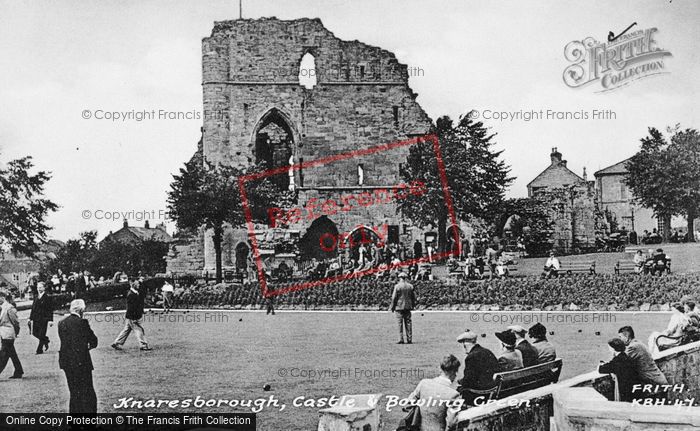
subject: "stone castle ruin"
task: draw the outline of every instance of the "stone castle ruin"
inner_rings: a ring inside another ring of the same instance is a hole
[[[425,135],[431,130],[431,120],[416,101],[417,95],[409,88],[407,66],[400,63],[391,52],[356,41],[344,41],[337,38],[317,19],[280,20],[275,18],[216,21],[211,36],[202,40],[202,61],[204,121],[201,151],[205,160],[244,168],[265,161],[269,167],[277,168]],[[309,204],[394,186],[402,182],[399,173],[400,165],[405,162],[409,147],[401,147],[361,157],[355,157],[273,177],[276,184],[297,192],[299,208]],[[285,235],[297,233],[300,244],[316,244],[325,234],[373,235],[373,226],[384,225],[389,242],[400,243],[409,248],[416,239],[424,241],[424,234],[400,218],[396,211],[395,201],[380,205],[356,206],[350,211],[342,211],[292,223]],[[209,236],[203,231],[199,236],[180,243],[170,251],[168,272],[194,272],[214,269],[214,250]],[[228,229],[223,246],[223,267],[229,269],[246,267],[251,248],[246,229]],[[339,250],[314,252],[307,249],[307,258],[336,255]],[[261,226],[257,235],[264,239],[266,228]]]

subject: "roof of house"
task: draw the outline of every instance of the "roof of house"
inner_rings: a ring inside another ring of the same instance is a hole
[[[626,174],[627,172],[626,163],[631,159],[629,158],[622,161],[602,169],[594,173],[595,177],[606,175],[611,175]]]
[[[585,181],[583,178],[572,171],[569,168],[562,164],[551,164],[539,174],[530,182],[526,185],[529,187],[538,181],[543,179],[551,172],[555,170],[560,170],[570,177],[572,179],[572,183],[578,182],[585,183]]]
[[[119,230],[106,236],[102,241],[111,240],[113,236],[117,235],[123,232],[129,233],[142,241],[151,240],[168,243],[173,241],[172,236],[167,233],[164,228],[157,226],[155,228],[130,226],[125,226]]]

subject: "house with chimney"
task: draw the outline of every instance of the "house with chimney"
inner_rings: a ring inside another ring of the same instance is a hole
[[[562,154],[556,147],[551,149],[550,158],[550,164],[527,185],[528,197],[534,197],[538,195],[547,193],[550,206],[550,217],[554,222],[553,245],[555,249],[563,253],[569,253],[577,249],[583,249],[591,247],[595,244],[596,235],[605,231],[605,224],[602,220],[597,208],[595,188],[595,181],[588,181],[585,168],[581,177],[567,167],[567,161],[562,158]]]
[[[136,245],[147,240],[152,240],[165,243],[170,243],[174,241],[171,235],[167,233],[165,225],[161,223],[152,228],[151,228],[148,220],[146,220],[143,227],[133,226],[129,226],[128,221],[124,220],[122,228],[115,232],[110,231],[110,232],[99,244],[101,245],[110,241],[115,241],[123,244],[132,245]]]

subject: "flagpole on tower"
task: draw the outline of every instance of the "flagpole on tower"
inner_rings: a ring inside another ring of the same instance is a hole
[[[239,0],[239,19],[242,19],[242,0]]]

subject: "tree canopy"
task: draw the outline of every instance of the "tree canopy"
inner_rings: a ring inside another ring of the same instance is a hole
[[[436,130],[449,191],[453,202],[456,218],[465,222],[475,217],[493,221],[506,190],[513,180],[509,175],[510,169],[501,158],[502,151],[494,150],[494,136],[482,122],[474,122],[469,114],[461,117],[456,125],[447,115],[437,119]],[[401,172],[402,178],[408,182],[416,180],[425,183],[426,193],[419,196],[411,196],[399,202],[399,211],[421,227],[432,225],[438,227],[440,248],[444,247],[446,227],[449,216],[440,176],[440,170],[433,146],[429,141],[411,146],[407,160]]]
[[[59,206],[44,197],[44,187],[51,177],[48,172],[42,171],[32,174],[31,171],[34,166],[30,156],[10,161],[5,167],[0,166],[0,247],[8,247],[14,251],[26,255],[31,256],[39,250],[39,243],[46,240],[47,232],[51,229],[45,221],[48,214],[57,210]]]
[[[665,220],[664,239],[668,241],[670,216],[680,215],[685,216],[688,222],[688,241],[694,241],[694,219],[700,215],[700,135],[696,129],[674,129],[670,141],[666,139],[660,131],[654,128],[649,128],[649,135],[641,139],[641,149],[625,164],[628,172],[625,181],[640,204],[653,210],[657,216]]]
[[[222,245],[225,226],[242,227],[246,222],[242,199],[238,184],[239,177],[249,174],[264,166],[253,167],[244,170],[224,165],[213,165],[204,160],[199,149],[174,178],[168,196],[168,209],[178,228],[187,232],[195,231],[201,227],[212,230],[216,259],[216,278],[219,283],[222,278]],[[287,207],[291,201],[291,193],[278,187],[265,177],[247,185],[246,192],[254,221],[266,222],[269,207]]]

